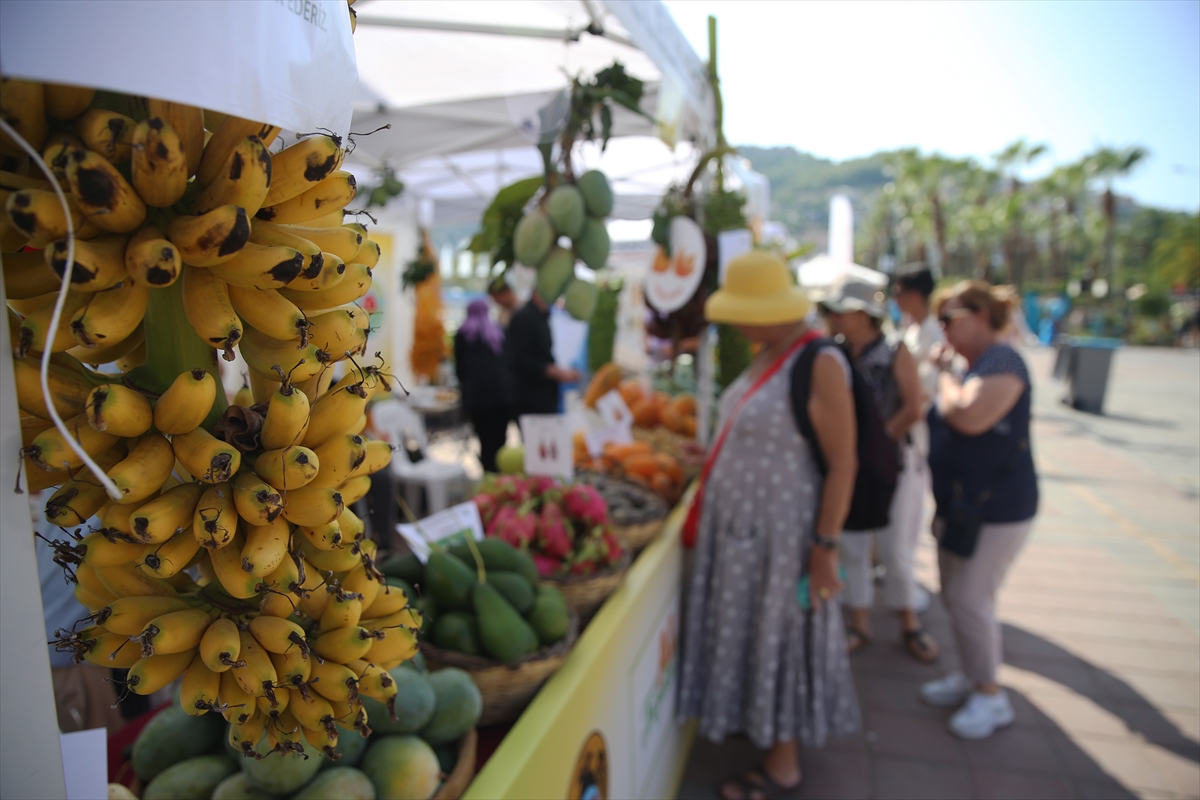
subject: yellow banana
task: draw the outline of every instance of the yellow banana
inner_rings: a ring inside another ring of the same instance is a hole
[[[118,233],[102,235],[86,241],[76,239],[73,265],[71,269],[71,288],[87,292],[97,292],[113,287],[128,277],[124,256],[130,238],[127,234]],[[61,278],[67,267],[67,240],[60,240],[52,243],[44,252],[46,262],[52,272]]]
[[[103,508],[99,514],[101,529],[109,538],[138,545],[144,543],[132,536],[133,528],[132,517],[142,506],[151,501],[150,499],[146,503],[125,505],[111,502]]]
[[[219,700],[219,694],[221,678],[219,673],[209,669],[198,652],[183,674],[180,689],[180,704],[186,713],[193,716],[200,716],[213,709]]]
[[[324,633],[340,628],[358,626],[362,613],[363,605],[361,595],[339,590],[332,594],[323,611],[319,624],[319,633]]]
[[[330,289],[319,291],[299,291],[288,288],[281,289],[280,293],[305,312],[336,308],[360,299],[370,291],[372,280],[370,268],[358,263],[346,264],[346,270],[341,281]]]
[[[344,434],[345,429],[365,411],[367,402],[366,391],[362,382],[345,384],[342,388],[333,387],[313,405],[307,429],[302,440],[305,446],[315,449],[323,446],[335,438]]]
[[[363,475],[348,480],[339,487],[339,491],[343,497],[344,505],[350,506],[362,499],[370,491],[371,481],[369,476]]]
[[[262,245],[293,248],[304,254],[304,266],[300,276],[311,278],[318,274],[323,265],[324,259],[322,248],[308,239],[287,231],[283,226],[279,226],[260,220],[252,220],[251,227],[250,242]]]
[[[155,404],[153,414],[154,425],[160,432],[173,435],[184,434],[197,428],[210,413],[216,394],[216,381],[210,373],[200,368],[180,373]]]
[[[217,177],[204,188],[195,201],[196,212],[201,214],[222,205],[231,204],[244,208],[248,216],[252,216],[259,210],[271,184],[272,172],[271,154],[257,137],[251,136],[243,139],[237,144],[227,158]]]
[[[193,515],[192,530],[193,538],[202,546],[209,550],[218,550],[225,547],[231,543],[237,530],[239,518],[236,509],[233,490],[229,483],[222,482],[206,487],[197,504]]]
[[[227,546],[216,550],[208,550],[208,555],[217,578],[224,590],[232,596],[241,599],[254,598],[259,592],[259,585],[263,582],[261,578],[251,575],[242,569],[241,553],[245,545],[245,537],[239,531]]]
[[[252,390],[250,387],[247,373],[243,372],[243,384],[235,393],[233,398],[230,402],[230,405],[248,408],[254,403]]]
[[[313,451],[301,446],[293,446],[282,449],[266,451],[257,457],[254,466],[254,472],[261,478],[276,489],[287,492],[299,489],[313,480],[320,468],[319,460]],[[284,514],[288,513],[285,506]]]
[[[265,449],[276,450],[301,442],[306,433],[309,422],[310,405],[307,396],[286,380],[270,397],[268,409],[260,434],[262,445]]]
[[[242,568],[253,576],[262,577],[269,575],[288,557],[288,547],[290,543],[290,526],[282,517],[264,526],[246,526],[246,543],[242,553]]]
[[[48,382],[51,400],[60,417],[68,419],[84,412],[88,396],[95,385],[84,376],[52,363],[48,371]],[[42,394],[40,382],[40,357],[13,358],[14,380],[19,408],[27,413],[48,421],[50,416],[46,401]],[[306,414],[307,416],[307,398],[305,398]]]
[[[94,293],[88,302],[73,315],[71,322],[71,331],[77,342],[84,347],[98,347],[121,342],[129,336],[142,321],[149,301],[149,290],[128,279],[107,290]]]
[[[296,524],[312,527],[322,525],[338,518],[344,508],[342,496],[334,488],[303,488],[288,491],[285,499],[286,503],[283,513],[288,520]]]
[[[6,253],[0,261],[7,300],[23,300],[58,291],[61,284],[60,276],[56,276],[46,265],[44,253],[30,252]]]
[[[273,338],[249,325],[245,325],[240,345],[240,352],[252,370],[264,376],[272,375],[277,365],[294,382],[301,382],[317,375],[331,359],[329,355],[310,344],[298,349],[295,341],[285,341]]]
[[[319,183],[339,168],[345,155],[340,137],[323,135],[309,137],[273,155],[273,167],[272,184],[263,205],[274,205],[298,196]]]
[[[181,676],[190,664],[195,654],[195,649],[175,653],[143,657],[130,667],[126,680],[126,687],[138,695],[149,695],[165,687]]]
[[[304,729],[313,731],[322,730],[328,730],[336,743],[337,731],[331,705],[323,696],[293,687],[291,691],[292,697],[288,709]]]
[[[5,170],[0,172],[0,187],[10,190],[33,189],[52,191],[53,187],[52,183],[39,176],[24,175]],[[19,159],[23,159],[28,156],[23,151]]]
[[[219,674],[238,666],[241,643],[238,627],[232,620],[223,617],[212,622],[205,631],[199,643],[199,654],[210,671]]]
[[[67,160],[70,152],[77,149],[83,149],[84,145],[74,134],[59,132],[49,136],[42,152],[43,160],[54,176],[56,183],[65,191],[69,191],[69,183],[66,173]]]
[[[166,233],[169,240],[175,244],[184,263],[202,267],[209,267],[232,259],[245,246],[249,236],[249,220],[244,209],[235,205],[223,205],[201,215],[177,217],[169,223]]]
[[[230,285],[251,289],[275,289],[290,285],[302,271],[305,259],[300,251],[290,248],[260,245],[248,242],[234,258],[221,264],[208,267],[214,275]]]
[[[85,524],[89,518],[98,512],[108,500],[104,487],[99,483],[86,479],[72,479],[62,484],[46,502],[44,511],[46,520],[60,527],[71,528]]]
[[[423,616],[415,609],[411,607],[406,607],[386,615],[378,616],[364,614],[359,624],[370,630],[386,630],[397,627],[407,628],[416,631],[422,626]]]
[[[363,265],[369,268],[373,268],[377,265],[381,255],[381,250],[379,244],[364,237],[364,241],[355,257],[355,262]]]
[[[352,626],[330,630],[318,636],[312,646],[315,653],[322,658],[344,664],[366,656],[375,640],[383,638],[384,634],[380,632],[373,632],[357,626]]]
[[[229,283],[228,288],[230,300],[235,311],[249,325],[270,337],[286,341],[299,339],[301,345],[307,345],[308,319],[296,306],[273,289],[252,289]]]
[[[320,661],[313,659],[309,680],[311,689],[328,700],[340,702],[350,702],[357,699],[357,690],[358,680],[356,675],[345,666],[331,661]]]
[[[280,517],[283,501],[277,492],[252,472],[243,471],[235,475],[231,482],[234,501],[238,516],[250,526],[269,526]]]
[[[363,463],[366,457],[366,439],[356,434],[336,435],[314,450],[319,469],[315,477],[310,480],[309,484],[316,487],[336,488],[350,478],[352,472]],[[354,538],[343,530],[343,537],[349,542]]]
[[[339,209],[330,213],[304,223],[305,227],[318,227],[325,228],[343,226],[345,213],[343,209]]]
[[[136,564],[131,563],[117,566],[93,568],[96,576],[104,587],[115,597],[124,597],[154,595],[168,597],[178,597],[178,591],[166,581],[147,576],[138,569]]]
[[[67,444],[61,432],[56,428],[50,428],[36,436],[29,447],[23,449],[22,453],[36,466],[47,471],[62,469],[74,469],[82,465],[82,459]],[[119,438],[109,433],[97,431],[88,424],[84,415],[81,414],[65,421],[65,426],[74,439],[88,455],[93,457],[110,448]]]
[[[314,659],[310,658],[298,648],[294,647],[285,653],[269,653],[271,661],[276,671],[279,683],[283,687],[298,690],[304,694],[308,694],[307,682]],[[296,698],[289,698],[288,707],[294,702]]]
[[[252,718],[258,716],[255,697],[245,691],[235,677],[236,669],[228,669],[220,674],[219,702],[224,718],[235,727],[243,725]],[[251,745],[255,744],[261,736],[261,729]],[[240,652],[240,641],[237,648]],[[233,736],[233,728],[229,735]]]
[[[303,539],[299,542],[301,551],[309,563],[322,574],[329,572],[340,573],[349,571],[362,563],[361,554],[349,542],[329,550],[322,550],[314,547]],[[316,600],[316,604],[323,613],[325,603]],[[319,618],[320,614],[314,615],[307,606],[304,610],[311,616]]]
[[[309,646],[303,628],[289,620],[271,616],[258,616],[251,619],[249,629],[262,648],[272,653],[285,654],[296,649],[303,655],[308,656]]]
[[[212,619],[209,611],[197,608],[190,608],[182,610],[168,612],[152,619],[139,633],[130,638],[141,646],[143,659],[155,655],[165,655],[195,650]]]
[[[86,562],[76,565],[75,574],[76,583],[96,598],[110,604],[120,597],[107,588],[101,580],[95,568]]]
[[[144,337],[143,341],[126,355],[118,359],[114,364],[121,373],[127,373],[137,367],[144,365],[147,355],[147,351]]]
[[[84,218],[78,206],[70,195],[66,196],[70,222],[56,193],[49,190],[25,189],[10,193],[4,203],[5,214],[13,229],[26,238],[28,247],[44,248],[52,242],[67,235],[68,227],[78,234]]]
[[[16,344],[16,355],[25,357],[30,351],[60,353],[77,345],[71,330],[71,318],[90,298],[90,293],[70,291],[64,303],[58,326],[54,331],[50,331],[50,323],[52,319],[54,303],[52,302],[27,314],[21,324]]]
[[[114,165],[129,160],[131,154],[132,134],[137,124],[132,118],[120,113],[97,108],[93,108],[85,111],[75,119],[75,133],[85,146],[101,155]]]
[[[408,605],[408,599],[404,591],[398,587],[387,584],[382,584],[376,593],[374,600],[369,606],[364,609],[364,619],[372,620],[390,615],[406,609]]]
[[[188,178],[187,159],[178,133],[163,118],[151,116],[137,124],[131,134],[132,156],[131,173],[133,185],[147,205],[160,208],[169,207],[180,199],[187,188]]]
[[[340,527],[336,520],[319,526],[298,526],[297,529],[313,548],[320,550],[330,550],[341,545],[342,539]]]
[[[279,617],[287,617],[295,613],[300,606],[299,597],[293,593],[273,590],[264,593],[260,605],[260,613],[267,615]]]
[[[171,443],[160,434],[152,432],[141,439],[125,459],[110,469],[107,474],[124,496],[117,502],[124,504],[137,503],[156,494],[170,475],[175,459]]]
[[[364,412],[347,431],[347,433],[358,434],[363,434],[369,421],[367,416]]]
[[[355,318],[362,312],[340,309],[323,313],[309,319],[309,341],[322,350],[338,358],[342,357],[347,351],[351,351],[356,347],[359,334]]]
[[[241,647],[240,652],[241,659],[246,661],[246,666],[232,670],[235,678],[245,692],[254,697],[266,697],[275,705],[274,685],[277,681],[277,675],[268,654],[249,630],[240,630],[239,634]]]
[[[366,455],[363,461],[352,472],[349,479],[370,475],[383,469],[390,463],[392,456],[392,448],[388,443],[377,440],[367,440],[366,445]]]
[[[101,531],[97,531],[85,536],[80,545],[85,549],[84,562],[93,566],[111,566],[123,564],[140,558],[144,551],[144,544],[127,542]]]
[[[376,663],[367,663],[359,677],[359,693],[388,705],[389,711],[394,717],[393,698],[398,694],[398,687],[388,672]]]
[[[308,746],[322,752],[329,760],[334,761],[340,760],[341,755],[337,750],[339,731],[333,716],[333,710],[331,705],[328,724],[315,728],[306,727],[302,722],[301,729],[301,735]]]
[[[334,210],[343,208],[353,201],[356,194],[356,179],[352,173],[338,170],[331,173],[319,183],[297,196],[273,205],[264,206],[255,214],[256,218],[277,223],[303,223],[325,215]]]
[[[21,424],[22,444],[23,447],[29,446],[37,435],[53,426],[52,422],[27,413],[23,410],[19,410],[19,419]]]
[[[306,546],[304,542],[299,541],[297,551],[303,556],[304,572],[304,580],[300,581],[301,587],[295,592],[299,598],[299,605],[304,614],[311,619],[319,619],[330,596],[325,587],[327,576],[308,560],[308,553],[315,552],[313,548]]]
[[[229,362],[235,358],[233,348],[243,336],[242,325],[230,301],[227,284],[209,270],[186,265],[183,276],[183,297],[185,314],[198,335],[211,346],[222,351],[222,357]]]
[[[171,488],[140,506],[130,518],[131,534],[139,540],[148,544],[164,542],[180,532],[185,531],[192,526],[194,513],[205,488],[201,483],[185,483]]]
[[[127,273],[134,282],[148,288],[160,288],[173,284],[181,274],[182,262],[178,249],[156,227],[147,225],[137,231],[129,241],[124,252],[124,260]]]
[[[279,232],[307,240],[322,251],[335,255],[345,263],[355,262],[357,253],[366,237],[358,231],[340,226],[334,227],[316,227],[312,226],[277,224],[256,220],[254,226],[270,227]]]
[[[136,190],[125,179],[117,169],[98,153],[85,149],[74,149],[68,154],[66,172],[72,193],[80,209],[92,223],[103,230],[120,233],[131,231],[141,225],[146,216],[146,206]]]
[[[148,98],[149,116],[161,118],[175,130],[179,137],[187,163],[187,174],[189,178],[196,173],[201,160],[204,143],[203,113],[201,109],[193,106],[152,98]]]
[[[246,720],[240,723],[231,725],[228,736],[228,741],[231,748],[240,753],[243,757],[259,759],[264,757],[269,753],[261,753],[256,749],[266,733],[267,729],[267,719],[265,715],[258,713],[256,708],[251,706],[246,714]]]
[[[371,607],[382,584],[373,578],[367,571],[365,567],[360,565],[343,577],[341,581],[342,587],[348,592],[356,593],[362,596],[361,605],[365,615],[365,610]]]
[[[52,119],[65,121],[73,119],[86,110],[91,104],[97,90],[93,88],[51,83],[43,83],[45,114]]]
[[[24,139],[34,148],[40,151],[47,135],[48,128],[45,112],[44,90],[41,83],[4,77],[0,79],[0,116]],[[4,133],[0,131],[0,154],[24,158],[25,152]]]
[[[138,348],[144,346],[145,338],[143,325],[139,324],[130,335],[123,340],[114,344],[93,348],[88,348],[78,345],[65,352],[83,363],[96,366],[117,362],[130,355]]]
[[[190,530],[183,530],[163,543],[144,545],[144,552],[140,562],[140,569],[148,575],[166,579],[177,575],[190,564],[198,552],[200,545]]]
[[[150,429],[150,425],[154,420],[154,409],[150,409],[150,402],[140,393],[119,384],[104,384],[91,391],[85,406],[89,425],[100,431],[106,431],[120,437],[138,437]]]
[[[295,291],[315,292],[328,290],[339,284],[345,275],[346,269],[345,263],[339,258],[330,253],[322,253],[321,263],[319,268],[314,267],[303,271],[286,285],[287,289]]]
[[[284,711],[273,709],[268,716],[273,720],[267,727],[266,732],[267,742],[274,751],[282,754],[303,752],[303,746],[301,742],[301,727],[295,717],[287,706],[287,700],[291,694],[285,694],[281,706]],[[260,702],[260,713],[263,704]]]
[[[262,123],[250,121],[230,115],[224,117],[219,124],[212,128],[213,134],[203,151],[199,168],[196,173],[197,183],[202,187],[207,187],[217,179],[224,169],[231,153],[247,137],[254,136],[258,138],[264,147],[268,147],[279,133],[280,128]]]
[[[140,658],[138,649],[125,636],[109,631],[105,631],[90,641],[90,646],[83,659],[94,665],[111,669],[127,669],[133,666]]]
[[[239,469],[241,462],[241,453],[234,447],[214,437],[202,428],[196,428],[189,432],[173,435],[172,443],[176,458],[191,475],[201,482],[213,484],[225,482]]]
[[[385,663],[395,661],[403,661],[413,657],[418,652],[418,645],[415,630],[407,627],[389,627],[380,629],[373,629],[373,634],[381,634],[373,640],[365,658],[376,663]]]

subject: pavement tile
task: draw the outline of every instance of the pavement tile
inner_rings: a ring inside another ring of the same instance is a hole
[[[1174,791],[1182,797],[1200,797],[1200,752],[1192,752],[1186,757],[1154,744],[1147,744],[1145,748],[1150,761],[1168,781],[1172,783]]]
[[[1066,771],[1055,750],[1049,734],[1040,728],[1014,726],[998,732],[988,739],[977,741],[963,741],[962,746],[967,762],[973,773],[989,770],[1003,770],[1018,774],[1031,773],[1066,778]]]
[[[878,800],[958,800],[972,796],[971,781],[965,768],[959,764],[930,762],[906,758],[880,757],[874,760],[874,796]]]
[[[981,800],[1073,800],[1076,794],[1069,781],[1062,778],[1027,774],[1011,771],[973,769],[972,776],[975,797]]]
[[[943,721],[913,716],[876,712],[871,715],[869,734],[873,733],[875,737],[873,741],[868,737],[873,752],[881,755],[898,756],[931,761],[958,762],[961,757],[959,747],[960,742],[947,729]]]
[[[818,752],[806,752],[802,761],[804,776],[798,791],[789,795],[798,798],[871,798],[872,790],[870,760],[866,753],[854,753],[824,749]]]
[[[873,711],[891,714],[929,718],[943,722],[948,718],[949,712],[945,709],[935,708],[921,701],[912,680],[871,675],[868,680],[858,682],[862,689],[860,696],[860,703]]]
[[[1079,797],[1085,800],[1135,800],[1140,797],[1144,796],[1112,779],[1098,779],[1096,780],[1079,780],[1075,781]]]
[[[1115,780],[1128,787],[1171,793],[1175,791],[1174,782],[1164,775],[1160,764],[1153,762],[1144,744],[1132,739],[1121,741],[1098,737],[1053,733],[1052,737],[1054,744],[1068,771],[1075,778],[1086,780]]]

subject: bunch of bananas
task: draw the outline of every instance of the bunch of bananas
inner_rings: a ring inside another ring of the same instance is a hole
[[[0,132],[0,241],[28,488],[57,488],[46,502],[46,518],[66,530],[97,516],[101,527],[52,544],[89,616],[58,636],[57,646],[90,663],[128,670],[127,690],[147,695],[182,677],[180,702],[189,714],[220,713],[231,722],[231,744],[248,755],[302,750],[301,739],[333,756],[339,725],[369,732],[361,695],[389,702],[397,690],[387,671],[415,654],[420,617],[374,566],[375,545],[350,507],[368,492],[370,475],[390,463],[391,447],[365,437],[367,401],[391,388],[381,365],[365,364],[370,317],[354,303],[367,293],[380,251],[361,224],[344,222],[344,209],[356,195],[354,176],[339,169],[346,151],[338,135],[308,135],[272,155],[278,127],[171,102],[5,78],[0,83],[0,119],[36,150],[67,198],[66,209],[19,142]],[[230,406],[220,385],[217,353],[231,360],[238,350],[250,368],[249,385]],[[70,286],[58,328],[49,327],[64,274]],[[38,369],[49,353],[48,393],[42,390]],[[68,435],[91,458],[88,466],[68,443]],[[96,472],[102,471],[119,497],[111,497]],[[51,408],[66,422],[65,431],[51,423]],[[337,362],[349,368],[335,381]]]

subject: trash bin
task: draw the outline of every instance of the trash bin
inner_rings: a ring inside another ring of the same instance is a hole
[[[1066,403],[1079,410],[1098,414],[1102,412],[1109,374],[1114,353],[1123,344],[1120,339],[1097,337],[1071,337],[1064,353],[1060,351],[1060,357],[1064,357],[1063,364],[1067,386]]]

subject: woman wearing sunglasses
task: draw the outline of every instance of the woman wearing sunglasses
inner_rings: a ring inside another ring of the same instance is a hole
[[[934,351],[940,371],[937,401],[929,413],[930,461],[936,505],[934,533],[939,542],[939,567],[942,597],[950,615],[964,670],[923,685],[920,696],[934,706],[959,708],[948,724],[952,732],[966,739],[983,739],[1014,720],[1013,707],[995,678],[1001,659],[1001,634],[994,610],[997,591],[1030,532],[1038,504],[1038,486],[1030,445],[1031,387],[1027,367],[1018,352],[1002,340],[1018,297],[1009,287],[995,287],[979,281],[963,281],[938,298],[934,305],[949,346]],[[962,376],[952,371],[957,355],[967,362]]]

